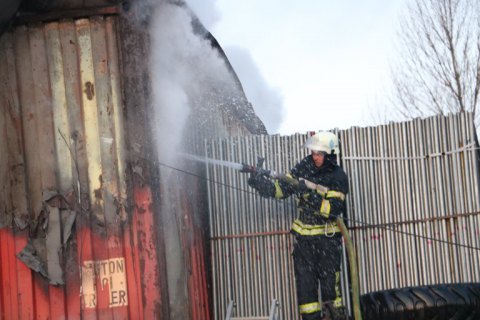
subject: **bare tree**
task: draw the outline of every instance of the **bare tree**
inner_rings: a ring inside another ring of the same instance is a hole
[[[471,111],[475,114],[476,124],[480,124],[477,110],[480,86],[480,0],[413,0],[399,30],[400,58],[392,68],[393,88],[393,102],[397,117],[404,119],[457,112]]]

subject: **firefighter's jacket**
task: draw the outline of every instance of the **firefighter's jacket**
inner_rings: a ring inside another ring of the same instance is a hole
[[[249,180],[249,184],[259,191],[260,195],[267,197],[272,197],[280,199],[295,195],[297,199],[298,217],[293,223],[292,228],[292,233],[304,236],[308,236],[331,235],[340,231],[335,222],[336,218],[345,214],[345,197],[348,192],[348,179],[344,171],[336,163],[334,156],[328,154],[325,158],[324,164],[319,169],[315,165],[312,156],[310,155],[299,162],[296,166],[291,169],[290,174],[293,178],[300,179],[302,178],[317,184],[323,185],[329,189],[326,193],[322,193],[316,190],[312,190],[305,188],[298,189],[287,182],[280,180],[272,180],[264,176],[252,176]]]

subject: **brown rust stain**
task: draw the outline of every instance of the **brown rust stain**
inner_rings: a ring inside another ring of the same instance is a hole
[[[95,94],[94,85],[92,82],[88,81],[85,83],[85,87],[84,91],[87,96],[88,101],[89,100],[93,100]]]
[[[143,214],[148,211],[142,206],[137,206],[137,211],[139,214]]]
[[[99,200],[103,200],[102,190],[103,188],[103,176],[101,175],[99,175],[100,188],[94,190],[94,194],[96,199]]]
[[[102,200],[102,192],[101,188],[94,190],[95,198],[99,200]]]

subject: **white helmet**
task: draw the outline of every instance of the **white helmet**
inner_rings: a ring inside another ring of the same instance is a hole
[[[324,152],[328,154],[335,153],[333,154],[339,155],[340,153],[338,139],[334,133],[322,131],[318,131],[313,135],[308,138],[303,147],[308,149],[312,151],[320,151]]]

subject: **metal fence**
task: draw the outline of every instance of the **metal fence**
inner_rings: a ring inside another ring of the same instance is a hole
[[[411,286],[446,283],[480,281],[480,237],[478,148],[472,114],[466,113],[444,117],[440,116],[375,127],[347,129],[338,132],[341,142],[341,164],[349,176],[351,190],[347,197],[348,211],[347,221],[356,246],[359,269],[361,293]],[[215,319],[223,319],[230,300],[235,300],[237,316],[267,316],[270,300],[279,299],[281,319],[298,319],[291,251],[290,225],[295,216],[294,199],[274,200],[260,198],[247,184],[247,177],[225,166],[209,165],[207,169],[209,205]],[[206,141],[207,157],[221,160],[254,164],[257,156],[265,156],[265,167],[285,172],[307,154],[301,146],[308,135],[296,134],[291,136],[252,136]],[[346,271],[341,282],[346,283]]]
[[[434,284],[479,281],[480,244],[479,233],[480,228],[478,150],[472,114],[459,114],[369,128],[355,128],[339,133],[343,143],[343,166],[350,176],[352,192],[349,199],[349,217],[355,221],[351,224],[359,258],[362,293],[393,288]]]

